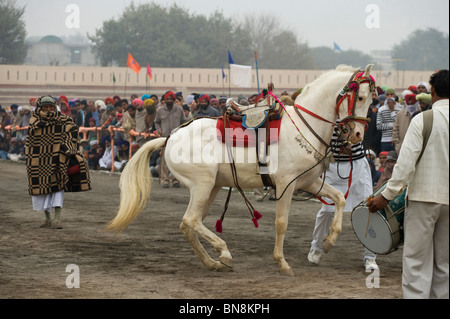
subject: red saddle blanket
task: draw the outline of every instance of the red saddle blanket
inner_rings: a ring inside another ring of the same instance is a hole
[[[226,131],[223,117],[219,117],[217,123],[217,131],[218,137],[224,144],[226,136],[230,141],[233,140],[233,146],[243,147],[255,147],[256,134],[255,129],[247,129],[243,126],[241,121],[228,121],[229,126]],[[269,121],[269,145],[278,142],[281,123],[281,118],[279,119]],[[259,138],[260,141],[265,139],[267,135],[263,128],[259,128],[258,134],[262,134]]]

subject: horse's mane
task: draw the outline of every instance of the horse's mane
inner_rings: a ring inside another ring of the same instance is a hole
[[[307,95],[310,90],[311,86],[315,86],[319,83],[327,80],[329,76],[329,75],[333,74],[336,75],[336,72],[349,73],[353,73],[361,69],[348,65],[342,64],[337,66],[334,70],[330,70],[324,73],[312,82],[307,84],[303,89],[300,95],[304,96]]]
[[[336,71],[346,72],[353,73],[360,70],[359,66],[358,68],[353,67],[353,66],[341,64],[342,65],[338,65],[335,70]]]

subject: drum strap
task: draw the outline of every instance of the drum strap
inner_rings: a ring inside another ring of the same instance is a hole
[[[432,130],[433,122],[433,112],[432,110],[428,110],[423,112],[423,133],[422,131],[423,138],[423,146],[420,154],[417,160],[417,164],[419,162],[423,154],[429,139]]]

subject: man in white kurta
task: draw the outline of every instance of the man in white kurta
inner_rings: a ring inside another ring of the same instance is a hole
[[[432,109],[433,115],[433,123],[431,133],[421,159],[417,162],[423,147],[423,114],[419,114],[413,118],[406,134],[399,157],[391,178],[383,192],[367,204],[371,213],[382,209],[407,186],[407,195],[404,225],[404,235],[402,287],[404,298],[449,298],[449,99],[449,70],[443,70],[431,76],[430,80],[433,103]]]

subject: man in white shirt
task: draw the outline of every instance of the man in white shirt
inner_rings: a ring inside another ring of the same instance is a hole
[[[423,147],[423,112],[413,118],[406,134],[399,157],[391,178],[382,194],[366,204],[372,213],[384,208],[408,185],[404,225],[404,235],[402,287],[404,298],[449,298],[449,90],[449,70],[441,70],[431,76],[430,81],[431,86],[433,121],[431,133],[422,157],[418,160]]]

